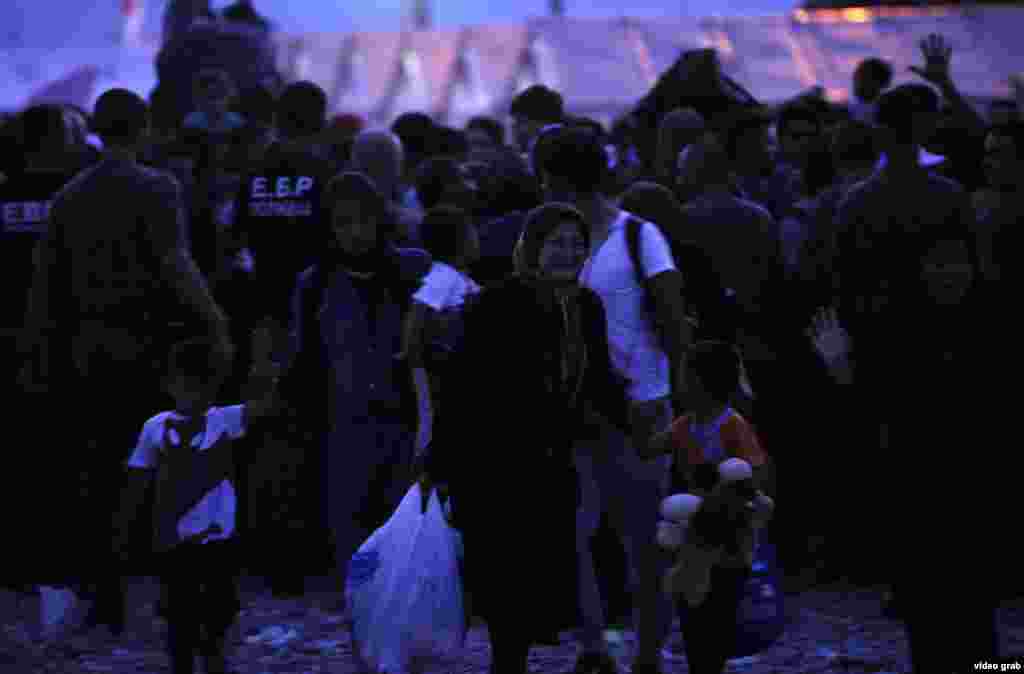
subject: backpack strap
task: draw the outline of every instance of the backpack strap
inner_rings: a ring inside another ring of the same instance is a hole
[[[634,216],[630,215],[625,223],[626,229],[625,233],[628,252],[636,277],[638,284],[644,293],[645,303],[649,316],[654,320],[655,311],[654,300],[646,284],[647,279],[643,264],[641,245],[642,227],[645,222]]]
[[[641,249],[641,231],[643,222],[634,216],[630,215],[625,223],[627,248],[638,282],[642,288],[645,288],[646,275],[644,274]]]

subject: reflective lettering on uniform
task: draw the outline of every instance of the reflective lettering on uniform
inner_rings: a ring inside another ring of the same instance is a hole
[[[313,213],[312,203],[306,202],[293,202],[262,201],[249,203],[249,215],[253,217],[311,217]]]
[[[315,182],[314,178],[307,176],[280,176],[273,180],[272,191],[268,191],[272,188],[268,183],[271,179],[264,177],[254,178],[251,187],[251,198],[256,200],[301,198],[313,189]]]
[[[34,202],[12,202],[4,203],[0,209],[2,216],[2,224],[7,231],[18,232],[33,232],[40,233],[45,232],[45,225],[50,209],[50,202]]]
[[[301,176],[297,178],[295,194],[296,197],[301,197],[313,187],[314,181],[311,177]]]
[[[9,225],[20,224],[21,218],[21,204],[17,203],[7,203],[3,205],[3,221],[5,225]]]
[[[38,222],[45,219],[45,204],[37,202],[25,202],[23,213],[26,221],[31,222]]]

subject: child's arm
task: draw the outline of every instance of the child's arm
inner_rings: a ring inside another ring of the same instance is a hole
[[[643,460],[649,460],[673,453],[673,441],[672,437],[673,431],[672,426],[654,434],[649,440],[646,445],[637,448],[638,455]]]

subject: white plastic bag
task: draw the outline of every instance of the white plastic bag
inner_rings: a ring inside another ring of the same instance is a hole
[[[44,640],[56,640],[76,627],[75,622],[79,612],[80,599],[71,589],[42,586],[39,588],[40,598],[40,634]]]
[[[457,559],[460,537],[446,522],[436,491],[432,493],[426,514],[422,513],[419,484],[410,489],[391,518],[362,545],[353,558],[346,585],[346,597],[351,613],[354,653],[365,671],[380,674],[408,674],[416,663],[445,657],[462,648],[467,629],[463,606],[463,594]]]

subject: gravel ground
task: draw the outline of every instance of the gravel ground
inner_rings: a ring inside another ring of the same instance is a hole
[[[880,590],[832,585],[788,596],[789,628],[777,645],[753,659],[731,663],[728,672],[755,674],[903,674],[908,672],[906,645],[901,625],[880,616]],[[238,674],[357,674],[349,633],[331,608],[338,598],[325,581],[297,600],[276,600],[255,581],[247,580],[243,592],[244,609],[232,638],[234,643],[230,661]],[[129,672],[160,674],[170,671],[162,649],[164,623],[152,614],[159,589],[152,580],[134,581],[130,590],[131,615],[126,633],[116,640],[100,629],[89,635],[68,636],[49,646],[33,639],[32,617],[38,613],[38,600],[0,591],[4,620],[0,644],[0,670],[3,674]],[[430,674],[487,674],[489,650],[485,628],[478,624],[472,627],[465,650],[450,661],[433,663],[425,671]],[[535,674],[571,672],[578,649],[568,632],[558,647],[537,647],[531,652],[530,671]],[[1005,652],[1024,656],[1024,600],[1005,604],[1002,613]],[[280,627],[282,645],[253,643],[251,638],[273,626]],[[685,674],[689,669],[679,656],[666,658],[664,674]],[[667,647],[669,652],[677,651],[682,636],[675,630]]]

